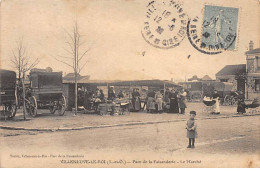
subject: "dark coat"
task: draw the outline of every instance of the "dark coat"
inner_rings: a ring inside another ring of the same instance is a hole
[[[170,104],[170,108],[169,112],[172,113],[179,113],[179,107],[178,103],[177,94],[175,93],[171,93],[169,94]]]
[[[239,113],[246,113],[246,109],[245,111],[246,106],[244,100],[245,98],[243,94],[239,94],[237,98],[238,98],[238,102],[237,111]]]

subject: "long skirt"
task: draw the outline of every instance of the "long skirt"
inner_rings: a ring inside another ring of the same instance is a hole
[[[213,107],[214,107],[214,112],[216,113],[220,113],[220,105],[219,100],[216,100],[216,102]]]
[[[179,108],[187,108],[186,101],[185,99],[180,99],[179,102]]]
[[[141,109],[141,102],[139,98],[136,98],[134,102],[134,108],[136,111],[140,111]]]
[[[244,102],[238,102],[237,111],[239,113],[246,113],[245,107],[246,109],[246,107]]]
[[[156,102],[158,106],[158,111],[162,111],[163,110],[162,106],[162,102],[163,102],[162,98],[158,98],[157,97]]]
[[[172,113],[179,113],[179,109],[178,102],[176,99],[170,99],[170,108],[169,112]]]
[[[150,104],[149,110],[150,112],[154,112],[156,110],[155,103],[153,100]]]
[[[151,106],[152,101],[153,103],[154,98],[152,97],[148,97],[147,102],[147,108],[146,106],[147,110],[150,110]]]

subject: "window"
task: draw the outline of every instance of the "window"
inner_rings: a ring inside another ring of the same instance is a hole
[[[228,82],[228,79],[220,79],[221,82]]]
[[[256,57],[257,67],[258,72],[260,69],[260,59],[257,55]]]
[[[38,75],[39,87],[41,88],[56,87],[61,87],[62,82],[62,78],[55,74],[56,75],[52,74],[47,74],[45,75]]]
[[[255,82],[255,91],[260,91],[260,79],[256,79]]]
[[[38,79],[37,75],[32,75],[30,78],[31,83],[31,87],[34,88],[38,88]]]
[[[254,64],[254,59],[248,59],[247,62],[247,70],[249,73],[253,73],[255,69]]]

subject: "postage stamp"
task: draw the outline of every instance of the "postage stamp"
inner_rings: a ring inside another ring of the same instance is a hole
[[[173,0],[169,1],[150,1],[146,7],[148,9],[146,10],[145,19],[143,27],[141,31],[142,35],[146,42],[153,46],[157,48],[166,49],[172,48],[178,46],[185,37],[186,36],[188,17],[183,8],[181,3]]]
[[[220,53],[224,50],[219,49],[215,49],[211,48],[211,49],[202,48],[201,46],[202,42],[201,35],[202,26],[201,28],[203,21],[202,23],[202,19],[197,16],[194,17],[189,19],[187,26],[187,36],[190,43],[195,49],[202,53],[210,55],[215,55]]]
[[[201,48],[204,48],[210,50],[216,50],[220,49],[227,50],[235,50],[236,48],[237,41],[238,19],[238,14],[239,10],[238,8],[228,7],[205,5],[204,10],[203,26],[202,31],[202,37]]]

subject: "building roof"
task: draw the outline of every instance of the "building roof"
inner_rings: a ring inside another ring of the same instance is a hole
[[[207,75],[206,75],[201,79],[204,81],[212,80],[212,78]]]
[[[63,83],[75,83],[75,76],[74,78],[75,74],[74,73],[71,73],[67,74],[67,75],[63,77]],[[79,82],[84,83],[88,81],[90,77],[89,75],[85,76],[78,75],[77,79],[78,81]]]
[[[250,54],[260,53],[260,48],[255,49],[251,50],[250,50],[244,53],[247,55]]]
[[[246,64],[240,64],[238,65],[227,65],[223,68],[217,73],[216,72],[216,76],[220,76],[233,75],[241,75],[246,73]]]
[[[201,81],[202,79],[200,77],[199,79],[197,75],[192,76],[194,77],[188,79],[188,81]]]
[[[75,74],[73,73],[69,73],[63,77],[67,78],[70,77],[74,77]],[[78,74],[78,76],[82,76],[80,75]]]
[[[114,80],[86,80],[82,79],[78,81],[78,83],[89,84],[102,86],[106,85],[113,86],[156,86],[154,87],[161,86],[165,86],[181,87],[183,86],[178,85],[175,83],[170,81],[162,80],[130,80],[126,81]],[[76,83],[73,80],[69,81],[63,80],[63,83]]]
[[[155,79],[153,80],[137,80],[123,81],[115,82],[111,83],[111,85],[118,86],[156,86],[154,87],[161,86],[168,86],[179,87],[183,87],[179,85],[178,85],[175,83],[170,81],[164,80],[159,80]]]

